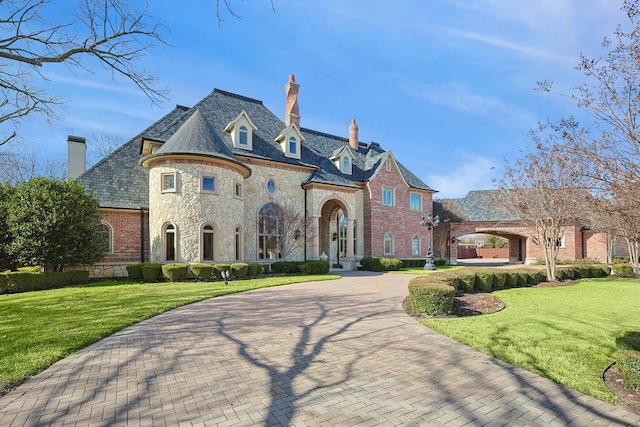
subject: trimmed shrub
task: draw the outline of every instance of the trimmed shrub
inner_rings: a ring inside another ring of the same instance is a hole
[[[245,278],[247,277],[249,268],[249,264],[245,263],[234,263],[230,265],[230,269],[233,276],[233,277],[240,278]]]
[[[508,273],[507,273],[503,271],[495,271],[497,272],[493,272],[493,276],[492,287],[493,290],[503,289],[505,287],[508,276]]]
[[[164,278],[168,280],[173,282],[180,281],[184,281],[187,276],[188,265],[183,263],[171,263],[169,264],[163,264],[161,267]]]
[[[0,293],[18,293],[36,291],[77,285],[88,282],[90,272],[82,270],[76,271],[38,273],[28,272],[13,272],[0,274]]]
[[[526,287],[527,285],[527,274],[522,272],[518,272],[517,281],[517,287]]]
[[[613,263],[616,264],[628,264],[630,261],[630,257],[626,256],[615,256],[613,260]]]
[[[247,275],[250,277],[255,277],[261,274],[263,269],[262,264],[253,263],[248,265],[248,271]]]
[[[446,266],[447,264],[447,260],[443,259],[438,259],[434,261],[435,266]],[[424,263],[421,259],[420,263],[422,263],[418,266],[423,266],[424,264]]]
[[[409,294],[411,309],[413,313],[425,313],[431,315],[442,315],[452,313],[455,294],[455,290],[453,287],[441,282],[428,282],[420,280],[415,280],[420,278],[415,278],[409,284]]]
[[[142,270],[141,268],[143,264],[144,263],[139,263],[137,264],[127,265],[126,268],[127,274],[129,279],[134,280],[143,280]]]
[[[629,388],[640,389],[640,332],[628,331],[623,336],[616,339],[616,344],[617,350],[616,355],[617,365],[624,375],[624,385]]]
[[[317,260],[313,260],[300,264],[299,268],[301,273],[306,274],[314,275],[319,274],[327,274],[329,271],[329,263],[325,261]]]
[[[145,263],[141,266],[142,274],[143,278],[145,282],[159,282],[163,276],[162,271],[162,264],[154,263]]]
[[[221,273],[224,271],[230,271],[231,267],[230,264],[214,264],[213,267],[213,276],[218,279],[222,279]]]
[[[519,275],[517,272],[509,272],[508,271],[506,280],[505,285],[506,288],[509,288],[518,287]]]
[[[200,263],[189,264],[189,268],[197,280],[202,281],[210,281],[214,270],[213,265],[210,264]]]
[[[493,274],[489,272],[477,272],[475,279],[474,289],[489,292],[492,290],[493,284]]]
[[[278,274],[295,274],[300,272],[299,268],[300,262],[290,261],[279,261],[271,264],[271,269],[273,273]]]
[[[399,271],[402,266],[402,261],[397,259],[388,258],[382,257],[384,258],[380,258],[380,264],[382,265],[383,271]]]
[[[382,265],[380,261],[380,258],[370,257],[366,257],[361,260],[362,269],[368,271],[376,272],[380,272],[384,271]]]
[[[613,267],[613,271],[615,275],[622,276],[630,276],[634,275],[632,266],[628,264],[614,264]]]
[[[460,285],[459,289],[464,292],[465,291],[470,291],[474,290],[475,286],[476,278],[476,274],[472,272],[473,273],[465,273],[464,270],[458,276],[460,282],[459,285]]]
[[[607,277],[610,276],[611,272],[611,267],[610,267],[606,265],[602,265],[600,266],[592,266],[590,269],[590,277],[597,278]]]

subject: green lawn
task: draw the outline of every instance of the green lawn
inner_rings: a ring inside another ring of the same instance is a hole
[[[6,295],[0,295],[0,395],[64,357],[128,326],[176,307],[208,298],[260,288],[302,282],[334,279],[340,277],[333,275],[316,276],[292,276],[264,278],[229,282],[227,287],[223,282],[201,283],[164,283],[144,284],[128,282],[102,282],[79,287]]]
[[[493,293],[505,303],[506,308],[499,312],[487,315],[453,319],[429,319],[422,321],[429,327],[481,351],[544,376],[578,391],[612,403],[616,399],[606,386],[601,377],[603,370],[614,361],[615,339],[628,330],[640,331],[640,279],[587,279],[570,286],[539,288],[523,288],[498,291]]]

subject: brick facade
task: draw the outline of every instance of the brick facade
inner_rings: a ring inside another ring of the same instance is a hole
[[[432,192],[410,189],[404,181],[392,156],[389,156],[379,170],[376,176],[365,185],[364,210],[365,255],[377,257],[387,256],[397,258],[424,258],[427,252],[429,235],[427,228],[420,225],[420,216],[432,213]],[[410,197],[411,193],[420,194],[422,199],[422,210],[410,210]],[[384,254],[384,237],[389,232],[393,238],[393,254]],[[393,193],[393,206],[383,206],[383,189],[391,189]],[[418,255],[412,255],[412,241],[415,234],[420,238],[420,250]]]
[[[105,256],[103,264],[128,263],[133,263],[149,261],[149,216],[148,211],[140,210],[141,211],[130,210],[102,209],[102,214],[103,222],[109,226],[111,230],[112,251]]]

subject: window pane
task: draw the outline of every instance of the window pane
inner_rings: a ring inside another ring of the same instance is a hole
[[[413,210],[422,210],[421,201],[421,195],[419,194],[412,193],[410,196],[410,209]]]
[[[384,251],[385,255],[392,255],[393,253],[393,243],[392,236],[388,234],[386,234],[384,238]]]
[[[215,191],[215,178],[213,177],[202,177],[202,191],[206,191],[213,192]]]
[[[175,189],[175,176],[171,174],[169,175],[163,175],[162,177],[163,181],[162,188],[164,190],[171,190]]]
[[[296,154],[297,152],[297,142],[295,138],[293,137],[292,136],[289,140],[289,150],[291,154]]]
[[[415,255],[420,255],[420,240],[418,236],[414,236],[412,242],[412,254]]]
[[[393,206],[393,190],[391,189],[383,189],[383,205],[386,206]]]
[[[165,245],[166,243],[165,249],[166,261],[175,261],[175,232],[174,228],[170,224],[167,228],[165,235]]]
[[[241,232],[240,228],[236,228],[235,235],[235,260],[239,261],[242,259],[241,244]]]
[[[239,129],[239,144],[242,145],[248,145],[248,132],[246,127],[245,126],[241,126]]]
[[[235,193],[236,197],[241,198],[242,196],[242,186],[240,183],[236,183],[235,186]]]
[[[274,180],[270,179],[267,183],[267,191],[271,194],[273,194],[276,190],[276,184]]]

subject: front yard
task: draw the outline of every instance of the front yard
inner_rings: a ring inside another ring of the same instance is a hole
[[[640,331],[640,279],[584,279],[571,286],[523,288],[503,290],[493,293],[507,305],[505,309],[494,314],[448,319],[424,319],[423,324],[483,352],[546,377],[552,380],[584,393],[612,403],[616,398],[602,380],[602,372],[614,361],[615,339],[627,331]]]

